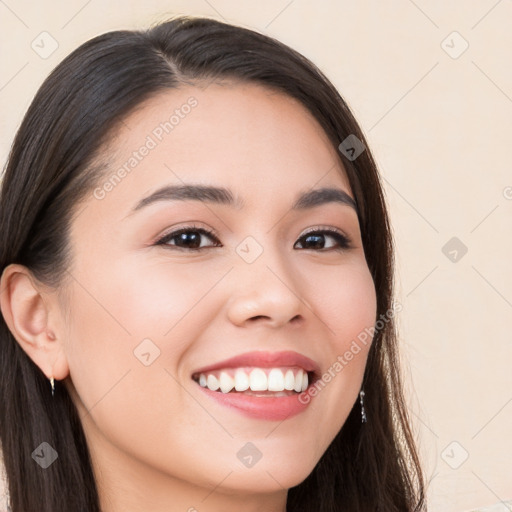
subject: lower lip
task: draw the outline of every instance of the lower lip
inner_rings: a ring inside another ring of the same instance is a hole
[[[234,409],[248,417],[272,421],[282,421],[292,417],[304,411],[310,403],[311,396],[306,403],[302,403],[298,398],[305,393],[287,396],[274,397],[272,396],[253,396],[242,393],[223,393],[198,386],[206,395],[226,406]]]

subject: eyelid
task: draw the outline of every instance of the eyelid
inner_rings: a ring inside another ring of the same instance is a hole
[[[206,227],[199,225],[192,221],[191,223],[185,223],[182,225],[173,226],[157,237],[153,242],[153,244],[157,245],[161,243],[166,238],[171,235],[175,236],[181,231],[196,231],[200,232],[206,236],[211,238],[215,238],[216,242],[220,242],[218,232],[217,234],[216,230],[210,227]]]
[[[335,232],[341,235],[350,241],[350,237],[344,232],[338,228],[333,227],[333,226],[324,225],[320,225],[310,228],[309,228],[300,235],[299,238],[301,238],[306,235],[311,233],[315,233],[319,231],[330,231]]]

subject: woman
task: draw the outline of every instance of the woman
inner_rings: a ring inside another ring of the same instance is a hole
[[[16,136],[2,183],[0,211],[2,290],[0,435],[13,512],[176,510],[223,511],[401,511],[424,510],[424,483],[402,393],[394,326],[392,238],[378,172],[360,128],[335,88],[312,63],[280,42],[252,31],[208,19],[179,17],[146,31],[115,31],[89,40],[64,60],[45,81],[33,101]]]

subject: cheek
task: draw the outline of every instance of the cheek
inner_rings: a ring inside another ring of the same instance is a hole
[[[183,407],[182,392],[176,380],[171,376],[183,352],[180,342],[170,349],[170,343],[181,339],[172,332],[166,337],[165,333],[176,324],[181,327],[180,320],[187,312],[180,303],[183,299],[183,292],[166,286],[162,279],[153,281],[141,273],[126,274],[126,269],[115,268],[104,280],[83,279],[84,287],[76,286],[71,299],[75,313],[71,315],[70,336],[68,355],[71,380],[78,396],[78,406],[82,413],[90,411],[90,416],[85,417],[89,433],[96,439],[97,429],[113,444],[121,444],[142,456],[148,445],[140,434],[150,432],[155,439],[168,440]],[[127,280],[127,274],[134,277]],[[167,354],[172,354],[171,361]]]
[[[367,265],[363,262],[353,265],[341,266],[335,270],[331,269],[329,275],[316,280],[315,312],[327,327],[323,331],[325,338],[320,341],[325,348],[324,353],[328,355],[320,380],[310,390],[311,407],[322,413],[327,425],[325,442],[330,442],[345,421],[358,396],[372,339],[372,334],[377,312],[375,285]],[[323,287],[318,286],[323,282]]]
[[[133,348],[135,339],[130,335],[130,327],[122,316],[117,315],[110,302],[99,287],[93,287],[91,283],[87,283],[87,293],[81,286],[75,289],[72,299],[73,310],[70,321],[68,347],[67,354],[71,380],[83,404],[88,410],[94,407],[103,399],[114,405],[107,397],[108,392],[118,383],[121,387],[125,386],[127,372],[132,369],[135,360],[133,356]]]
[[[225,273],[223,269],[203,273],[199,279],[196,270],[175,268],[171,271],[161,261],[148,266],[131,266],[128,261],[102,265],[111,270],[106,274],[99,275],[84,272],[76,277],[83,286],[76,286],[70,299],[73,306],[70,330],[69,361],[72,380],[86,406],[94,404],[118,381],[129,371],[126,381],[133,381],[139,377],[144,380],[159,378],[155,375],[165,367],[174,372],[193,339],[204,329],[210,318],[210,309],[207,300],[202,300]]]
[[[113,275],[109,276],[109,286],[103,290],[111,306],[111,310],[122,322],[130,332],[133,338],[155,338],[165,344],[184,323],[190,328],[190,316],[194,317],[194,325],[201,325],[201,316],[195,314],[199,305],[203,311],[208,302],[208,294],[230,268],[225,265],[220,269],[211,265],[182,265],[157,258],[152,262],[143,266],[137,261],[131,262],[129,258],[124,266],[118,266]]]
[[[374,325],[376,316],[376,294],[373,280],[367,265],[363,262],[357,264],[341,266],[316,275],[316,279],[309,278],[308,285],[309,289],[308,296],[313,301],[315,312],[325,324],[332,347],[338,353],[345,350],[358,335]]]

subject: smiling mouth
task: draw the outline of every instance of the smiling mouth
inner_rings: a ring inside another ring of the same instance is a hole
[[[193,374],[192,379],[202,387],[214,391],[226,394],[230,393],[243,394],[253,396],[269,397],[289,396],[296,395],[307,390],[308,386],[312,384],[316,379],[314,372],[309,372],[299,367],[275,367],[271,368],[253,367],[238,367]]]

